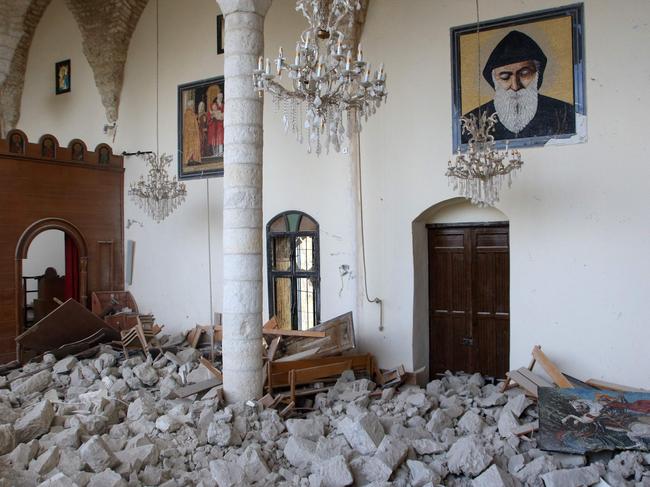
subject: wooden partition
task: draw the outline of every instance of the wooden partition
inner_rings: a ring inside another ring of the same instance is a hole
[[[22,332],[22,260],[26,258],[30,243],[42,230],[61,229],[75,241],[79,254],[80,301],[89,307],[90,292],[124,288],[123,260],[123,219],[124,169],[122,157],[113,155],[111,147],[103,143],[90,152],[83,141],[74,138],[66,147],[61,147],[53,135],[45,135],[36,143],[30,143],[24,133],[18,130],[9,131],[7,139],[0,139],[0,180],[3,187],[0,191],[0,363],[13,360],[17,353],[15,337]]]

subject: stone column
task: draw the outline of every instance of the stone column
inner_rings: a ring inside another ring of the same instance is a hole
[[[262,191],[263,103],[253,88],[252,74],[257,65],[258,57],[263,54],[263,33],[264,17],[273,0],[217,0],[225,19],[225,60],[224,65],[225,87],[225,121],[223,249],[224,256],[223,329],[223,360],[224,392],[228,403],[261,397],[263,389],[262,366],[262,259],[263,243],[262,220]]]

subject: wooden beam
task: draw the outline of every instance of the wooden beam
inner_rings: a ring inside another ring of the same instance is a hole
[[[506,374],[508,379],[516,383],[522,388],[530,395],[535,398],[538,398],[538,394],[537,385],[518,371],[511,371]]]
[[[557,385],[561,388],[573,388],[573,386],[569,380],[564,376],[553,362],[542,352],[541,347],[538,345],[533,347],[532,354],[535,360],[540,363],[546,372]]]
[[[272,329],[263,329],[263,334],[267,335],[280,336],[298,337],[309,338],[323,338],[328,335],[324,332],[320,331],[300,330]]]
[[[176,390],[175,393],[177,397],[182,398],[188,397],[197,393],[209,390],[213,388],[222,384],[222,381],[215,378],[182,387]]]
[[[204,366],[214,375],[217,380],[222,381],[223,381],[223,376],[221,372],[208,360],[203,357],[200,358],[200,363]]]
[[[589,379],[584,382],[589,385],[596,388],[600,389],[609,390],[620,392],[635,392],[646,393],[650,392],[650,391],[642,389],[614,383],[604,381],[596,379]]]

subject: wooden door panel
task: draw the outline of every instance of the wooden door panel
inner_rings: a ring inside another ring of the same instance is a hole
[[[502,378],[508,369],[509,351],[509,241],[507,225],[467,226],[453,226],[429,228],[430,345],[430,374],[434,374],[449,369],[453,371],[477,372]]]

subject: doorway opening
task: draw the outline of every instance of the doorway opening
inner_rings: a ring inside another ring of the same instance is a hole
[[[71,298],[76,300],[85,306],[87,299],[87,249],[85,240],[77,228],[67,221],[56,218],[48,218],[34,223],[27,228],[20,238],[16,250],[16,331],[18,335],[37,322],[58,306],[57,301],[64,301]]]
[[[430,352],[429,367],[431,375],[449,370],[471,373],[478,372],[489,377],[502,378],[509,369],[510,320],[509,307],[509,222],[484,223],[427,224],[429,267],[429,328]]]

